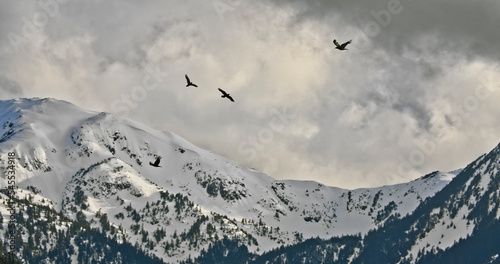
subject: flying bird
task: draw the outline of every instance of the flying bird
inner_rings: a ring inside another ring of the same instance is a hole
[[[151,166],[156,167],[162,167],[160,166],[159,165],[161,158],[161,156],[158,156],[155,161],[154,163],[150,162],[149,163]]]
[[[343,50],[347,50],[346,47],[346,46],[352,42],[352,40],[350,40],[346,42],[341,45],[334,39],[333,41],[334,45],[335,43],[336,49]]]
[[[227,98],[233,102],[234,102],[233,98],[230,96],[231,95],[227,93],[223,90],[219,88],[218,89],[222,94],[221,98],[222,97],[223,98]]]
[[[197,85],[191,82],[187,74],[185,74],[185,76],[187,83],[186,87],[192,86],[197,87],[198,87]]]

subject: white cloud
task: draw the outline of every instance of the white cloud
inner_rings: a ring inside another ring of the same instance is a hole
[[[0,37],[0,91],[4,99],[21,96],[53,97],[70,101],[86,108],[123,114],[159,129],[172,131],[199,145],[280,178],[309,179],[343,187],[364,187],[406,181],[434,170],[450,170],[462,166],[498,143],[497,133],[500,124],[496,105],[500,92],[494,91],[478,101],[477,109],[471,111],[483,73],[490,73],[493,86],[500,80],[496,45],[500,38],[497,28],[499,4],[493,1],[484,1],[476,10],[466,1],[401,2],[402,12],[391,15],[390,23],[371,36],[366,36],[365,25],[378,22],[372,13],[387,9],[387,1],[259,1],[248,3],[241,1],[226,1],[224,6],[214,6],[213,1],[186,1],[68,1],[60,5],[56,13],[14,52],[8,38],[9,33],[23,34],[23,17],[31,18],[44,8],[29,1],[10,2],[1,10]],[[416,166],[404,167],[407,161],[435,142],[435,148]],[[253,136],[260,141],[254,158],[249,158],[249,150],[242,152],[237,146],[249,143]],[[284,111],[292,116],[280,129],[272,129],[277,111]],[[345,52],[334,50],[332,38],[354,41]],[[225,89],[236,99],[235,104],[221,98],[217,87]],[[185,88],[184,74],[188,74],[200,88]]]

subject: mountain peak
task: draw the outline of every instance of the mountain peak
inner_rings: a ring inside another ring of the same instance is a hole
[[[0,102],[0,143],[0,158],[7,161],[7,153],[14,152],[18,161],[15,167],[20,196],[50,201],[54,209],[78,225],[85,219],[95,227],[109,231],[110,226],[120,227],[120,234],[131,243],[141,243],[141,249],[172,262],[185,259],[189,254],[196,256],[220,237],[229,237],[247,245],[251,252],[266,251],[284,245],[291,245],[312,237],[328,238],[349,234],[365,234],[382,226],[390,219],[398,219],[406,215],[411,215],[422,202],[431,197],[454,181],[455,173],[434,172],[412,182],[388,186],[350,190],[326,186],[316,182],[306,181],[278,180],[194,145],[171,132],[159,131],[134,121],[107,113],[84,110],[70,103],[50,98],[25,98]],[[161,156],[161,168],[148,165]],[[6,179],[0,176],[0,185],[7,186]],[[6,212],[0,203],[2,214]]]

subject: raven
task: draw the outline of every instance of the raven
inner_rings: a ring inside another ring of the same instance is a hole
[[[218,89],[222,94],[221,98],[222,97],[223,98],[227,98],[233,102],[234,102],[233,98],[230,96],[231,95],[227,93],[223,90],[219,88]]]
[[[154,163],[150,162],[149,163],[151,166],[156,167],[162,167],[160,166],[159,165],[161,158],[161,156],[158,156],[155,161]]]
[[[336,49],[343,50],[347,50],[346,47],[346,46],[352,42],[352,40],[350,40],[346,42],[341,45],[334,39],[333,41],[334,45],[335,43]]]
[[[186,87],[192,86],[197,87],[198,87],[197,85],[191,82],[187,74],[185,74],[185,76],[187,83]]]

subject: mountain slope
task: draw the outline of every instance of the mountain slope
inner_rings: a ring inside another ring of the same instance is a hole
[[[347,190],[323,185],[315,182],[291,181],[279,181],[208,151],[197,147],[173,133],[158,131],[128,119],[109,114],[84,110],[64,101],[34,98],[0,101],[0,171],[6,171],[9,152],[16,155],[15,171],[18,199],[37,197],[69,220],[69,227],[84,219],[89,222],[89,228],[98,229],[113,238],[111,230],[116,229],[123,239],[144,251],[170,262],[198,256],[201,249],[206,249],[225,236],[247,246],[251,253],[267,251],[282,245],[291,245],[312,237],[328,238],[341,235],[364,234],[383,225],[390,218],[398,218],[412,213],[420,203],[443,188],[454,178],[456,174],[436,172],[409,183],[370,189]],[[0,203],[0,211],[5,218],[10,216],[9,209]],[[148,164],[158,157],[162,157],[159,169]],[[3,173],[0,182],[2,188],[9,185]],[[29,237],[23,236],[21,240],[26,241]]]
[[[421,204],[412,215],[396,221],[368,234],[365,240],[365,246],[359,257],[354,263],[371,263],[372,260],[381,261],[385,263],[414,263],[422,259],[419,263],[427,263],[422,256],[428,254],[433,255],[443,251],[448,250],[461,240],[468,240],[481,234],[481,230],[488,230],[493,233],[487,236],[491,238],[498,228],[498,220],[500,216],[498,208],[500,200],[498,195],[499,191],[500,145],[470,164],[445,187],[438,193]],[[449,263],[487,263],[482,259],[474,258],[474,261],[467,261],[467,258],[463,258],[458,262]],[[490,259],[500,252],[497,246],[485,257]],[[485,241],[481,241],[477,246],[481,245],[486,249],[492,245],[482,245]],[[473,256],[469,251],[468,255]]]
[[[252,259],[256,263],[283,263],[289,260],[304,256],[301,260],[305,263],[418,263],[424,264],[441,263],[500,263],[500,208],[500,144],[489,153],[482,156],[470,164],[455,177],[451,182],[435,195],[428,198],[424,201],[410,214],[402,218],[396,218],[392,217],[385,222],[383,226],[375,230],[371,230],[366,236],[350,237],[341,237],[350,241],[339,244],[338,240],[323,240],[313,239],[299,244],[278,249]],[[330,258],[326,249],[338,249],[341,244],[343,252],[352,252],[341,258]]]
[[[429,231],[426,237],[430,240],[434,237],[433,233],[441,233],[441,239],[433,239],[434,245],[437,240],[437,244],[428,255],[419,259],[418,263],[441,263],[445,262],[464,263],[500,263],[500,251],[498,247],[500,240],[500,144],[489,153],[481,157],[467,167],[448,188],[444,189],[436,198],[432,199],[445,205],[437,215],[438,223],[450,222],[455,232],[434,228]],[[413,252],[422,245],[420,241],[412,248]],[[443,239],[449,235],[453,233],[453,244],[449,239]],[[443,240],[448,243],[442,243]]]

